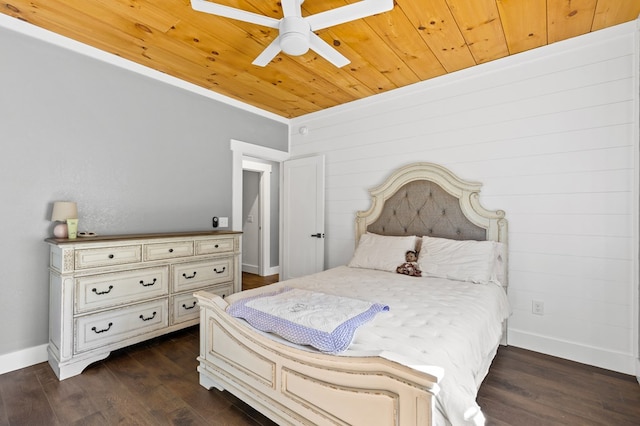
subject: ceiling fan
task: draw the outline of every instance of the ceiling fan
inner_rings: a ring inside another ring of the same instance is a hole
[[[305,54],[310,48],[338,68],[347,65],[350,61],[313,32],[333,26],[391,10],[394,5],[394,0],[362,0],[358,2],[304,17],[301,13],[301,5],[304,0],[282,0],[283,17],[278,19],[231,7],[210,2],[206,0],[191,0],[191,6],[195,10],[268,27],[278,29],[279,34],[252,63],[255,65],[264,67],[281,51],[289,55],[297,56]]]

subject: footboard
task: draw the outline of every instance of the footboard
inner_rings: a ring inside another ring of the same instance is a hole
[[[221,297],[205,292],[197,292],[196,296],[201,307],[199,372],[201,385],[208,389],[215,388],[229,391],[280,425],[318,424],[345,425],[433,425],[434,398],[439,389],[440,369],[433,368],[432,374],[419,371],[381,357],[340,357],[297,349],[272,340],[242,324],[224,312],[227,304]]]

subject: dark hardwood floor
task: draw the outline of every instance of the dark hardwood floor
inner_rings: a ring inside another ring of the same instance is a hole
[[[278,274],[263,277],[258,275],[242,272],[242,289],[245,290],[251,289],[269,284],[275,283],[280,279]]]
[[[480,388],[477,400],[487,418],[487,425],[517,425],[521,426],[538,425],[600,425],[607,426],[640,425],[640,385],[634,376],[626,375],[514,347],[500,347],[488,374]]]
[[[187,329],[114,352],[105,360],[88,367],[82,374],[59,382],[46,362],[0,376],[0,426],[11,425],[219,425],[238,426],[242,425],[273,426],[272,422],[227,392],[207,391],[198,384],[196,357],[199,351],[198,327]],[[479,392],[478,401],[487,418],[487,425],[605,425],[609,426],[640,425],[640,386],[634,377],[592,367],[513,347],[501,347]]]

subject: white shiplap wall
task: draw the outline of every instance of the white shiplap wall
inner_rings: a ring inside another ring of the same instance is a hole
[[[291,157],[319,154],[326,155],[326,267],[347,263],[354,247],[354,212],[369,208],[368,189],[381,183],[395,168],[416,161],[428,161],[446,166],[462,178],[484,183],[480,201],[489,209],[505,209],[509,221],[510,239],[510,296],[513,313],[508,325],[511,344],[635,375],[638,333],[637,247],[638,70],[637,21],[551,45],[361,101],[294,119],[291,128]],[[544,316],[532,315],[532,300],[544,301]],[[306,135],[298,130],[304,125],[309,130]]]

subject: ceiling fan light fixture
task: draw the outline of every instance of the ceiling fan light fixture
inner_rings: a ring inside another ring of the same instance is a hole
[[[280,39],[280,47],[283,52],[289,55],[298,56],[305,54],[310,49],[310,26],[303,18],[291,16],[293,17],[286,17],[281,20],[279,25]]]
[[[287,54],[293,56],[299,56],[305,54],[309,49],[309,37],[299,33],[289,33],[281,36],[280,41],[280,46],[282,51]]]

